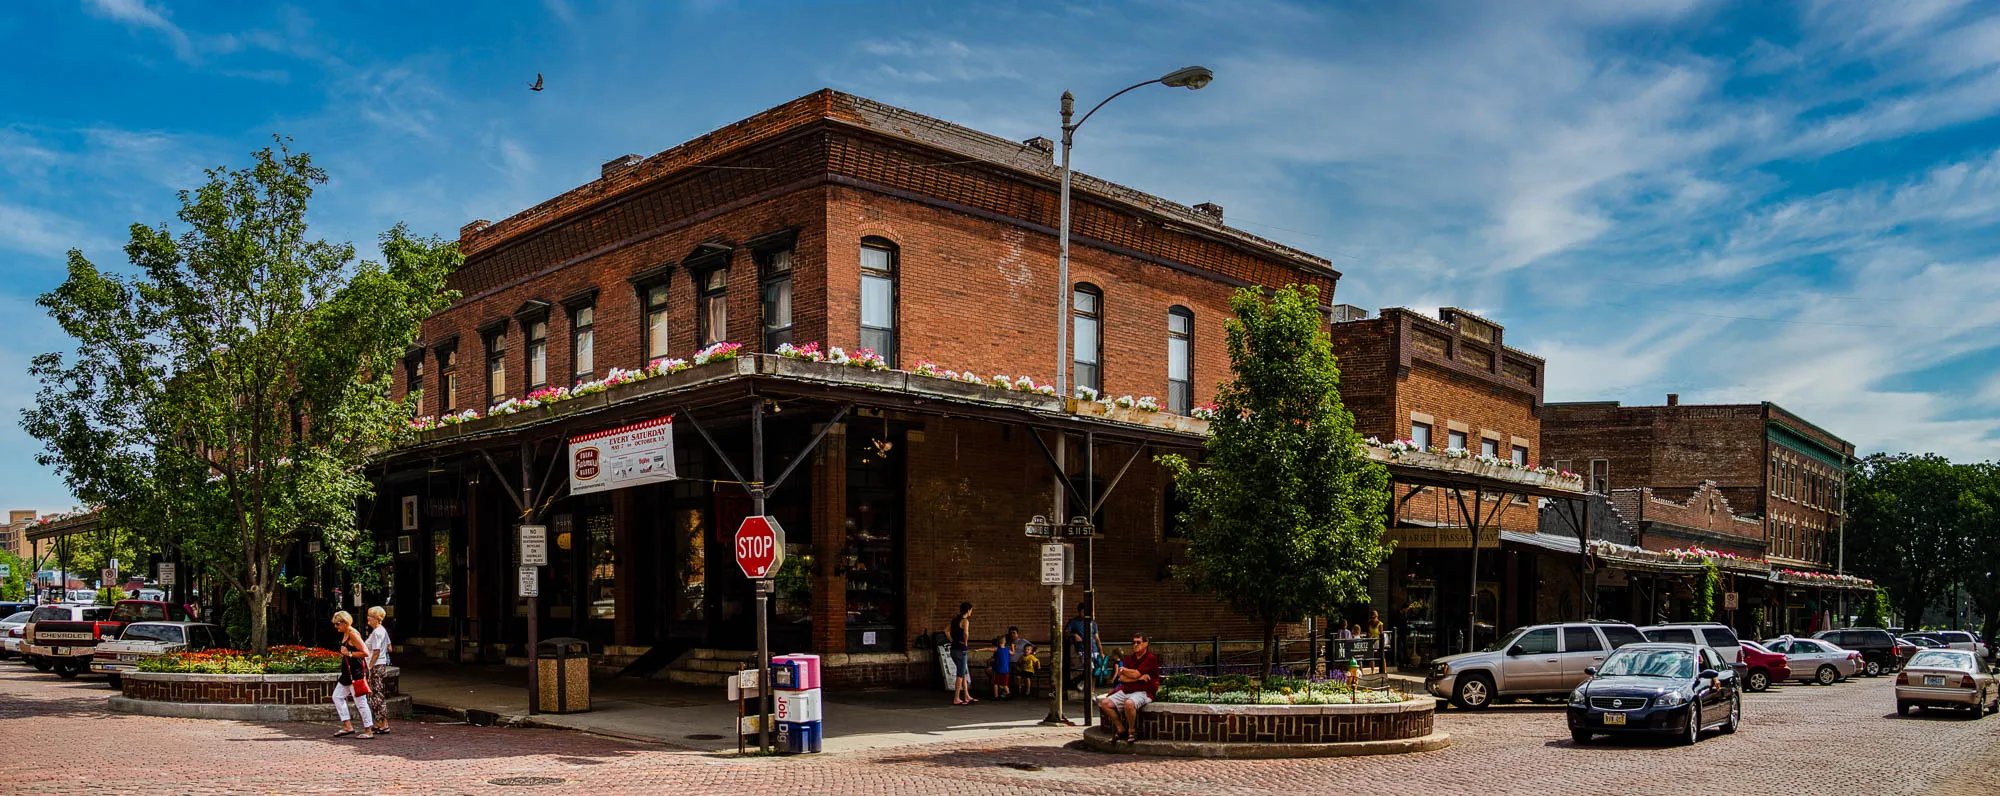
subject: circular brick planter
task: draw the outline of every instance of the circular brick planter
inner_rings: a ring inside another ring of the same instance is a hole
[[[1449,735],[1433,730],[1435,700],[1417,699],[1398,703],[1350,705],[1228,705],[1152,703],[1140,712],[1136,743],[1113,743],[1110,732],[1101,725],[1086,730],[1084,744],[1100,751],[1172,756],[1230,758],[1320,757],[1393,754],[1437,750],[1450,745]]]
[[[224,719],[267,722],[282,721],[327,721],[338,720],[330,698],[339,678],[337,674],[230,675],[129,672],[122,675],[122,695],[111,697],[108,707],[115,712],[157,716]],[[392,719],[411,715],[411,698],[399,693],[400,670],[389,666],[384,677],[386,707]]]

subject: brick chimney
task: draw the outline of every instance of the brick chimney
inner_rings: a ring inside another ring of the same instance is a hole
[[[608,178],[628,170],[638,165],[642,159],[638,154],[626,154],[605,162],[601,165],[601,178]]]
[[[1666,406],[1671,407],[1678,406],[1680,396],[1676,393],[1669,393],[1666,397]]]
[[[1218,223],[1223,222],[1224,209],[1221,205],[1209,202],[1205,202],[1200,204],[1194,205],[1192,209],[1199,214],[1210,217]]]

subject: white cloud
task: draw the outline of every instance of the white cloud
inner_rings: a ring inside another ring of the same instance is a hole
[[[93,13],[136,29],[152,30],[166,37],[180,60],[190,62],[198,61],[198,55],[190,38],[182,29],[167,19],[163,12],[150,6],[143,0],[86,0],[86,5]]]

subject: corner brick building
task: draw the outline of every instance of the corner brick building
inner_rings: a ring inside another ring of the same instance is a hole
[[[1341,393],[1361,435],[1384,441],[1409,440],[1421,447],[1457,451],[1527,466],[1540,462],[1545,362],[1541,358],[1506,345],[1503,326],[1460,309],[1441,308],[1435,318],[1408,309],[1388,308],[1372,319],[1356,308],[1337,307],[1330,339],[1341,366]],[[1491,642],[1496,630],[1575,616],[1575,543],[1540,539],[1536,496],[1526,491],[1510,491],[1503,485],[1463,490],[1396,480],[1388,534],[1397,546],[1373,586],[1375,604],[1387,606],[1382,619],[1400,632],[1403,663],[1414,665],[1444,652],[1464,649],[1473,611],[1466,608],[1474,586],[1471,525],[1479,523],[1477,626],[1471,636],[1472,647]],[[1563,578],[1544,578],[1543,571],[1564,573]]]
[[[1090,581],[1069,588],[1064,614],[1093,589],[1105,638],[1140,630],[1175,639],[1253,638],[1253,628],[1209,597],[1191,596],[1170,570],[1182,556],[1166,482],[1152,455],[1198,447],[1204,424],[1186,416],[1227,374],[1222,326],[1237,287],[1313,284],[1329,299],[1339,275],[1324,260],[1227,227],[1215,205],[1189,207],[1076,174],[1070,285],[1056,285],[1057,172],[1048,140],[1009,141],[857,97],[821,90],[652,156],[610,160],[597,179],[499,222],[472,221],[460,233],[466,264],[450,281],[462,298],[424,323],[421,342],[409,352],[399,390],[421,390],[421,415],[494,414],[428,431],[390,456],[379,494],[370,528],[393,555],[383,590],[407,646],[468,661],[522,656],[527,604],[516,596],[514,526],[528,516],[548,527],[550,561],[541,576],[540,634],[591,640],[604,666],[673,664],[670,674],[696,682],[733,668],[752,640],[753,594],[730,556],[730,536],[752,506],[738,480],[754,480],[749,456],[762,445],[768,485],[799,464],[765,508],[785,525],[790,563],[778,578],[772,648],[824,654],[831,684],[905,682],[937,677],[919,634],[944,630],[960,600],[976,603],[975,644],[1017,624],[1033,639],[1049,637],[1050,591],[1037,583],[1039,544],[1021,530],[1032,515],[1083,516],[1082,504],[1099,501]],[[572,496],[556,476],[564,439],[670,416],[678,480]],[[1070,379],[1113,396],[1158,397],[1159,414],[1063,405],[1059,399],[917,376],[924,367],[1054,381],[1060,301],[1072,302]],[[502,416],[530,394],[682,358],[724,340],[745,345],[738,365],[713,365],[620,386],[591,397]],[[892,370],[863,371],[764,357],[786,343],[874,349]]]
[[[1544,463],[1584,474],[1593,491],[1612,495],[1625,519],[1655,528],[1641,531],[1642,546],[1655,551],[1696,546],[1766,559],[1772,571],[1832,572],[1839,568],[1845,474],[1855,457],[1854,445],[1772,403],[1684,406],[1671,394],[1663,406],[1623,406],[1616,402],[1549,403],[1543,416]],[[1816,589],[1780,588],[1780,584],[1745,595],[1745,609],[1766,608],[1768,625],[1807,630],[1829,605],[1830,596]],[[1650,613],[1673,616],[1678,610],[1663,597]]]

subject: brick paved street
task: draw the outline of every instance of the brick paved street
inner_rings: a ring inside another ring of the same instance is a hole
[[[1746,727],[1738,735],[1710,737],[1692,749],[1641,740],[1572,747],[1556,706],[1514,705],[1470,715],[1448,710],[1438,722],[1456,741],[1447,751],[1415,756],[1307,761],[1196,761],[1108,756],[1065,748],[1060,739],[1038,735],[820,757],[735,760],[560,731],[403,722],[395,735],[373,741],[328,740],[329,725],[266,725],[124,716],[104,711],[109,689],[99,680],[63,681],[8,661],[0,672],[0,793],[276,793],[397,790],[428,793],[822,793],[977,793],[1016,792],[1228,794],[1232,793],[1501,794],[1666,794],[1711,793],[1986,794],[2000,789],[2000,716],[1972,722],[1956,716],[1892,717],[1891,679],[1859,680],[1829,688],[1793,686],[1745,698]],[[506,787],[491,780],[528,776],[560,778],[560,784]]]

